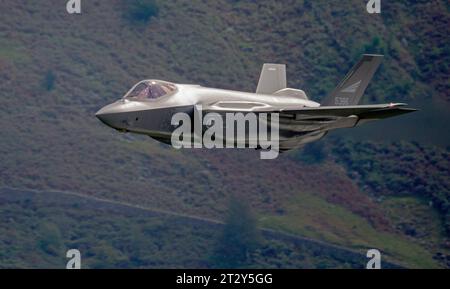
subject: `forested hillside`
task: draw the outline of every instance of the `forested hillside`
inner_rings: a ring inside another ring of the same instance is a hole
[[[300,0],[268,1],[222,0],[206,1],[96,0],[82,1],[82,15],[68,15],[64,1],[7,1],[0,1],[0,186],[24,189],[69,191],[89,196],[222,221],[227,215],[230,197],[245,200],[256,220],[254,225],[344,247],[364,255],[368,248],[378,248],[386,260],[405,267],[450,267],[449,247],[450,201],[449,175],[450,147],[446,122],[450,105],[449,84],[449,36],[450,4],[446,1],[384,1],[381,15],[369,15],[365,9],[366,1],[314,1]],[[364,98],[365,103],[388,102],[410,102],[422,109],[413,115],[358,128],[354,134],[346,130],[329,136],[319,142],[287,153],[272,161],[260,161],[258,152],[243,150],[175,150],[146,137],[119,133],[102,125],[93,115],[99,108],[119,98],[138,80],[152,78],[230,89],[254,91],[263,62],[287,63],[288,86],[304,89],[311,99],[319,101],[333,89],[362,53],[382,53],[385,57]],[[89,218],[81,218],[87,208],[61,204],[71,209],[59,211],[57,203],[40,215],[45,224],[32,224],[36,208],[49,205],[35,197],[13,204],[8,202],[10,196],[0,199],[0,216],[14,219],[23,214],[29,217],[18,226],[13,222],[2,222],[0,242],[0,266],[5,267],[29,267],[56,266],[57,254],[32,236],[36,225],[51,236],[71,223],[77,230],[58,237],[58,249],[82,243],[83,248],[106,256],[92,259],[91,267],[210,267],[215,245],[197,233],[220,235],[221,228],[211,227],[180,228],[160,216],[152,216],[147,225],[140,217],[116,216],[114,224],[108,214],[88,213]],[[267,248],[268,255],[258,253],[241,266],[268,267],[359,267],[356,261],[333,257],[329,251],[313,254],[301,252],[302,248],[278,240]],[[95,233],[97,225],[105,223],[123,234]],[[132,245],[148,253],[160,250],[160,254],[134,259],[140,253],[129,250]],[[19,253],[39,246],[38,256]],[[174,254],[166,264],[157,258],[170,253]],[[192,248],[195,256],[176,261]],[[171,242],[176,236],[184,238],[181,247]],[[171,228],[165,233],[158,232],[162,222]],[[196,242],[199,237],[202,248],[190,246]],[[133,243],[145,239],[150,243]],[[132,236],[124,242],[123,235]]]

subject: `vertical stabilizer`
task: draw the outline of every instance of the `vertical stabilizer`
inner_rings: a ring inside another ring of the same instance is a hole
[[[286,88],[287,83],[286,78],[286,66],[283,64],[264,64],[261,73],[259,81],[257,88],[256,93],[263,94],[271,94],[282,89]]]
[[[355,65],[341,82],[325,100],[320,104],[323,106],[342,106],[357,105],[359,102],[374,74],[378,68],[381,62],[383,55],[373,55],[365,54],[359,62]]]

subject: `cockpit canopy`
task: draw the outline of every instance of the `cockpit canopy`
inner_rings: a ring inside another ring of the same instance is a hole
[[[156,99],[166,95],[174,93],[177,89],[175,85],[171,83],[157,80],[145,80],[140,82],[132,89],[126,94],[124,98],[135,100]]]

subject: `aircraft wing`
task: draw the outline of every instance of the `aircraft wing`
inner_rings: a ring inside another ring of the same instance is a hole
[[[296,118],[308,118],[341,117],[356,116],[360,119],[383,119],[416,111],[416,109],[405,107],[408,104],[400,103],[394,103],[390,104],[365,105],[347,106],[328,106],[313,108],[305,108],[297,110],[282,110],[282,114],[291,114],[296,116]]]
[[[229,102],[211,105],[203,109],[207,112],[233,112],[237,113],[239,112],[246,113],[250,112],[261,113],[263,112],[268,113],[280,113],[280,117],[297,118],[301,119],[306,118],[314,119],[315,118],[324,118],[328,117],[335,118],[339,118],[351,116],[356,116],[360,119],[383,119],[416,111],[416,109],[406,107],[408,104],[400,103],[368,105],[338,106],[307,107],[294,110],[290,109],[268,107],[261,103],[247,102],[237,102],[229,101]]]
[[[365,105],[343,106],[329,106],[310,108],[303,108],[294,110],[259,107],[254,107],[250,109],[247,107],[244,108],[237,105],[234,106],[230,104],[227,108],[209,107],[204,112],[228,113],[226,112],[240,113],[246,113],[250,112],[259,113],[279,113],[280,125],[285,129],[299,132],[312,131],[326,131],[341,128],[350,128],[368,121],[383,119],[400,115],[416,111],[416,109],[408,108],[404,103],[394,103],[390,104]]]

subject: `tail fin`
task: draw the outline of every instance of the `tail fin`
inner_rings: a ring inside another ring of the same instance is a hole
[[[375,72],[381,63],[382,55],[373,55],[365,54],[359,62],[355,65],[341,82],[327,98],[322,102],[321,106],[340,106],[357,105],[359,102]]]
[[[286,88],[287,83],[286,80],[286,66],[283,64],[267,64],[266,62],[263,66],[257,88],[256,93],[265,94],[271,94],[279,90]]]

